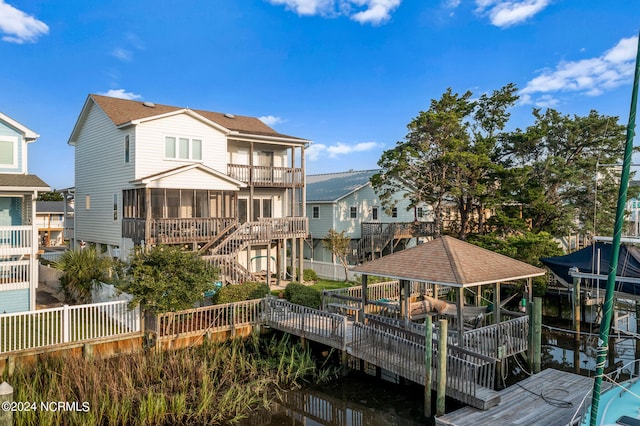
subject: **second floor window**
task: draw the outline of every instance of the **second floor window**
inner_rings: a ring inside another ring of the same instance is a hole
[[[10,136],[0,136],[0,166],[4,166],[17,167],[17,139],[13,140]]]
[[[397,208],[393,207],[395,208],[392,208],[392,210],[391,217],[396,218],[397,218]]]
[[[125,136],[124,145],[124,159],[125,163],[129,163],[130,159],[130,139],[129,135],[127,135]]]
[[[202,139],[177,138],[168,135],[165,139],[165,158],[187,160],[202,160]]]
[[[357,218],[357,207],[350,207],[350,218]]]
[[[319,208],[319,206],[313,206],[312,209],[312,218],[315,219],[319,219],[320,215]]]
[[[424,212],[422,207],[418,207],[417,210],[417,217],[420,218],[424,217]]]

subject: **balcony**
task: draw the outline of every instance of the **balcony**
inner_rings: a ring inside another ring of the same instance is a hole
[[[237,218],[175,218],[149,219],[149,235],[145,235],[146,223],[146,219],[127,218],[123,218],[122,223],[122,231],[123,237],[132,239],[135,244],[139,244],[143,241],[147,244],[183,244],[209,241],[228,228],[237,224]]]
[[[31,226],[27,225],[28,226],[0,226],[0,256],[19,256],[31,254],[33,243],[33,234]]]
[[[303,168],[278,167],[242,165],[238,164],[228,164],[228,175],[233,178],[247,184],[257,187],[284,187],[288,188],[295,187],[303,187]]]

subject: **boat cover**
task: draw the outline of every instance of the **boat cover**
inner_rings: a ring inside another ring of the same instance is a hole
[[[557,278],[566,285],[572,285],[573,279],[569,274],[569,269],[573,267],[577,267],[581,273],[598,273],[597,261],[599,252],[600,261],[599,274],[606,276],[609,270],[612,247],[612,243],[602,242],[597,242],[593,245],[564,256],[549,257],[540,259],[543,264],[548,267]],[[640,250],[634,246],[621,245],[619,255],[617,273],[618,277],[628,277],[640,279]],[[622,281],[616,283],[615,290],[621,292],[629,294],[640,295],[640,284]],[[606,279],[598,280],[600,288],[606,288]]]

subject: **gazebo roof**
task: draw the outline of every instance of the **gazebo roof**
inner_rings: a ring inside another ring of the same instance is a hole
[[[382,276],[397,279],[440,284],[453,287],[470,287],[486,284],[509,281],[544,275],[544,270],[531,265],[448,236],[443,236],[426,243],[356,266],[352,271],[363,274]]]

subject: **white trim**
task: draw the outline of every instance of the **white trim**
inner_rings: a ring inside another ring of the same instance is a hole
[[[174,175],[180,174],[186,171],[196,168],[228,182],[242,189],[248,185],[235,179],[227,175],[209,167],[199,163],[193,163],[188,165],[163,172],[147,177],[135,180],[129,183],[136,184],[142,184],[146,185],[154,181]]]
[[[4,114],[0,112],[0,119],[21,132],[24,136],[27,143],[35,141],[40,135],[31,130],[13,119]]]
[[[9,163],[0,163],[0,168],[18,168],[18,161],[19,139],[17,136],[7,135],[0,135],[0,143],[12,144],[13,148],[12,153],[12,163],[8,164]]]
[[[185,114],[190,116],[218,130],[227,135],[231,133],[231,131],[223,126],[217,123],[210,120],[188,108],[181,109],[163,114],[143,118],[129,121],[130,122],[117,126],[117,128],[122,128],[127,127],[131,125],[136,125],[150,121],[161,119],[178,115]]]

